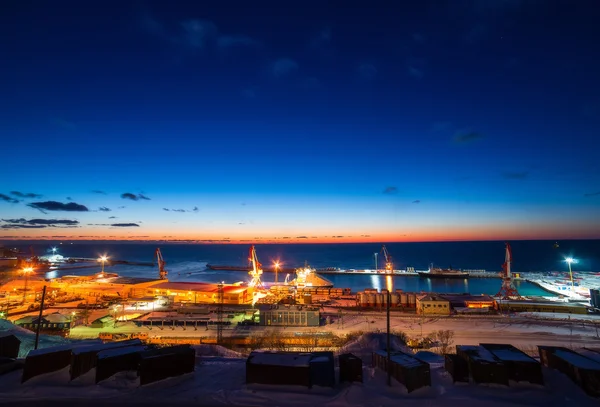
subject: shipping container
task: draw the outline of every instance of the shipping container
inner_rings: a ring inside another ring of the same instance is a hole
[[[81,341],[77,343],[73,343],[35,350],[30,351],[25,360],[22,378],[22,383],[35,376],[60,370],[70,365],[71,359],[71,353],[73,349],[77,347],[103,343],[99,340],[89,340],[87,341]]]
[[[579,385],[587,394],[593,397],[600,397],[600,363],[566,348],[562,347],[542,346],[537,346],[542,364],[550,368],[558,370],[570,377],[572,381]]]
[[[246,383],[252,383],[282,385],[299,385],[309,387],[313,386],[330,387],[335,387],[335,381],[334,358],[332,352],[314,352],[310,353],[294,352],[260,351],[254,351],[249,356],[246,363]]]
[[[332,351],[322,351],[320,352],[312,352],[312,357],[309,362],[310,368],[310,386],[331,387],[335,387],[335,375],[334,356]]]
[[[96,367],[97,358],[97,354],[102,351],[106,350],[131,346],[139,346],[143,343],[138,339],[129,340],[102,344],[98,344],[80,347],[75,349],[71,352],[70,372],[70,381],[86,373]]]
[[[484,348],[491,352],[497,359],[507,366],[509,379],[518,382],[528,382],[543,385],[544,383],[542,371],[540,363],[523,352],[511,345],[505,344],[479,344]]]
[[[309,387],[311,383],[310,370],[311,353],[288,352],[253,351],[249,356],[246,362],[246,383],[251,383],[275,385],[297,385]]]
[[[411,392],[422,387],[431,385],[431,376],[429,364],[420,360],[409,354],[398,351],[393,351],[390,358],[391,364],[391,374],[397,381],[405,386],[408,392]],[[373,352],[373,361],[374,365],[385,372],[387,372],[387,352],[382,350]]]
[[[339,370],[340,382],[363,382],[362,364],[362,360],[351,353],[339,355]]]
[[[469,382],[469,369],[468,362],[462,357],[456,354],[444,354],[445,362],[445,368],[452,377],[454,382]]]
[[[188,345],[178,345],[142,352],[138,370],[138,374],[140,378],[140,385],[144,385],[168,378],[180,376],[184,374],[190,373],[195,370],[195,360],[196,354],[195,350]]]
[[[476,383],[489,383],[500,384],[508,386],[509,375],[507,366],[500,361],[490,352],[481,346],[463,345],[456,345],[457,354],[465,359],[468,363],[470,375],[471,379]]]
[[[21,342],[16,336],[12,334],[0,333],[0,357],[10,358],[14,359],[18,358],[20,347]]]
[[[102,351],[97,354],[95,383],[97,384],[102,381],[109,378],[118,372],[127,371],[133,371],[137,372],[139,366],[139,362],[141,358],[141,352],[146,351],[148,347],[142,346],[128,346],[128,347],[112,349]]]

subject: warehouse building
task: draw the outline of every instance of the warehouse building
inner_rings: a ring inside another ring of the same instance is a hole
[[[429,294],[422,297],[417,297],[416,301],[417,309],[417,313],[421,315],[450,315],[451,308],[450,307],[450,302],[446,299],[438,295]]]
[[[161,282],[147,287],[144,295],[165,296],[171,298],[175,303],[182,302],[200,304],[215,304],[219,303],[219,285],[215,284],[194,282]],[[223,292],[223,304],[252,304],[254,291],[252,287],[244,286],[240,285],[224,284],[222,288]]]
[[[293,305],[289,306],[285,305],[263,305],[259,307],[259,325],[264,326],[320,326],[320,313],[318,308],[313,308]]]

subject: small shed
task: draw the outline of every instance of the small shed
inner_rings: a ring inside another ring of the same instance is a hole
[[[114,325],[115,320],[112,316],[108,315],[99,318],[93,321],[92,320],[91,327],[94,328],[102,328],[109,327]]]
[[[558,370],[570,377],[572,381],[579,385],[587,394],[593,397],[600,397],[600,363],[566,348],[562,347],[544,346],[537,346],[542,364],[550,368]]]
[[[25,362],[22,379],[22,384],[31,378],[39,375],[56,371],[69,366],[71,361],[71,354],[72,350],[78,347],[96,344],[101,344],[102,342],[98,340],[88,340],[35,350],[31,350],[27,356]]]
[[[362,364],[362,360],[351,353],[339,355],[339,370],[340,382],[363,382]]]
[[[431,377],[429,364],[420,360],[409,354],[399,351],[395,351],[390,354],[391,370],[391,374],[397,381],[405,386],[409,393],[420,388],[431,385]],[[387,372],[387,351],[380,350],[373,353],[373,361],[375,366]]]
[[[469,382],[469,368],[467,360],[460,356],[456,354],[444,354],[445,362],[445,369],[452,377],[454,382]]]
[[[138,339],[132,339],[134,340],[129,340],[102,344],[102,343],[77,348],[73,350],[71,355],[70,378],[72,380],[86,373],[97,366],[97,356],[101,351],[132,346],[139,346],[143,343]]]
[[[456,345],[457,354],[462,357],[467,361],[469,368],[470,376],[475,383],[491,383],[509,385],[509,379],[508,368],[489,351],[481,346],[465,345]]]
[[[0,333],[0,357],[3,357],[15,359],[17,358],[19,353],[21,341],[14,335],[9,333]]]
[[[140,378],[140,384],[143,385],[171,377],[174,377],[195,371],[195,360],[196,354],[195,349],[187,345],[177,345],[148,351],[142,353],[138,371]]]
[[[261,351],[252,351],[246,362],[246,383],[252,383],[278,385],[297,385],[310,387],[310,363],[311,353],[291,352]]]
[[[139,366],[139,362],[141,358],[141,352],[145,351],[148,348],[144,346],[129,346],[127,347],[117,348],[101,351],[97,354],[95,383],[97,384],[103,380],[107,379],[119,372],[124,371],[137,371]]]
[[[518,382],[528,382],[543,385],[544,383],[541,365],[539,362],[513,346],[508,344],[479,344],[490,352],[500,361],[507,366],[509,379]]]

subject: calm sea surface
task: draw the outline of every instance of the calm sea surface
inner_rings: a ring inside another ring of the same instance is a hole
[[[395,268],[414,267],[418,270],[425,270],[432,262],[435,266],[468,269],[483,269],[489,271],[499,271],[504,260],[504,242],[446,242],[442,243],[391,243],[385,245],[393,258]],[[235,282],[248,279],[245,272],[206,270],[206,264],[233,265],[247,265],[249,245],[165,244],[160,245],[171,281]],[[362,269],[375,267],[375,253],[380,253],[380,244],[288,244],[284,245],[256,245],[258,257],[265,267],[277,259],[286,267],[302,266],[305,261],[313,267],[332,267]],[[579,272],[600,272],[600,240],[558,242],[559,247],[555,248],[555,241],[519,241],[511,242],[513,254],[513,271],[521,273],[553,271],[568,272],[564,258],[571,256],[579,260],[572,270]],[[51,247],[56,247],[62,256],[95,258],[104,253],[116,260],[152,262],[157,244],[119,243],[85,243],[32,244],[37,255],[48,254]],[[392,280],[393,287],[408,291],[461,292],[496,294],[501,280],[489,278],[476,278],[452,280],[394,276]],[[356,291],[366,288],[386,288],[390,283],[385,276],[357,275],[325,275],[338,287],[348,287]],[[132,266],[114,266],[106,269],[121,275],[135,277],[152,277],[157,275],[157,269],[152,267]],[[517,289],[524,295],[550,295],[535,285],[525,282],[517,282]],[[91,274],[99,270],[91,269],[69,270],[69,274]],[[9,243],[4,246],[28,249],[30,245]],[[274,281],[273,273],[264,273],[264,281]],[[378,254],[379,266],[383,261],[383,254]],[[46,277],[54,277],[60,275],[54,272]],[[280,282],[284,279],[285,275],[280,275]]]

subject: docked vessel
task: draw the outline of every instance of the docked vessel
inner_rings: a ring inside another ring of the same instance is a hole
[[[289,273],[286,277],[286,284],[294,286],[298,288],[312,287],[325,288],[330,288],[334,286],[333,282],[317,274],[315,269],[305,265],[304,267],[296,269],[296,276],[293,280],[289,281]]]
[[[531,279],[530,281],[538,285],[545,290],[559,295],[574,301],[590,301],[590,288],[582,286],[577,282],[561,281],[543,279],[537,280]]]
[[[453,269],[452,268],[448,269],[444,269],[431,266],[428,271],[416,271],[420,277],[431,278],[469,278],[469,272]]]

